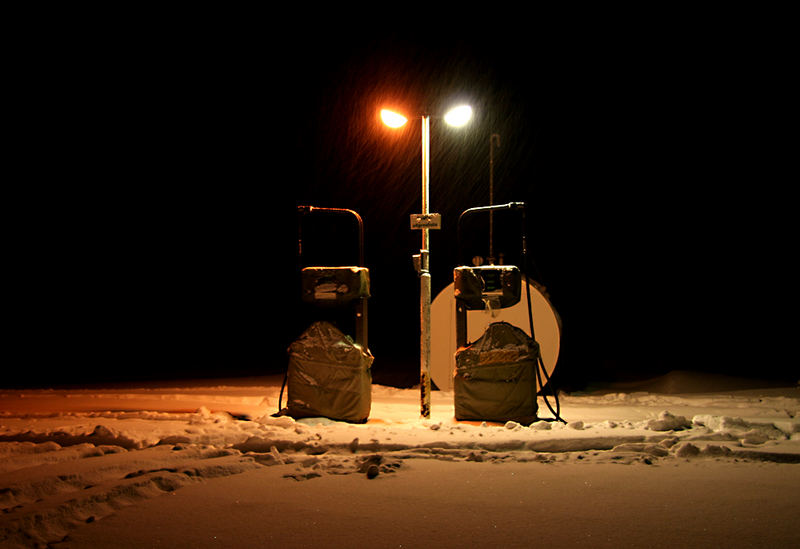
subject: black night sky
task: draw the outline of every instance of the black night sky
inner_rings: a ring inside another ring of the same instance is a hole
[[[442,214],[444,228],[432,234],[433,293],[450,283],[456,262],[456,220],[464,209],[489,203],[489,137],[501,135],[494,153],[494,202],[525,201],[531,277],[545,285],[563,323],[562,352],[556,372],[562,386],[659,374],[675,368],[795,380],[796,367],[779,353],[789,332],[778,312],[790,302],[780,283],[789,254],[780,243],[788,240],[788,178],[774,170],[788,150],[780,135],[788,76],[778,42],[710,24],[672,25],[570,30],[543,36],[506,29],[461,36],[364,35],[340,28],[276,38],[252,29],[162,31],[88,40],[70,36],[68,48],[46,48],[26,71],[37,84],[19,84],[33,126],[25,136],[26,170],[14,176],[20,196],[6,204],[12,220],[6,237],[10,250],[13,355],[4,366],[10,384],[44,384],[261,375],[285,370],[287,347],[309,323],[298,304],[297,205],[353,208],[364,219],[366,263],[371,275],[370,340],[376,382],[413,383],[419,368],[418,282],[410,257],[419,250],[419,233],[409,229],[409,215],[420,211],[420,139],[417,119],[398,132],[381,126],[376,115],[382,105],[437,116],[453,101],[470,102],[476,115],[471,125],[455,131],[434,118],[431,130],[431,210]],[[339,220],[337,227],[309,228],[309,238],[320,237],[318,261],[355,262],[356,241],[351,227]],[[512,261],[520,247],[517,221],[497,216],[497,246]],[[479,237],[467,243],[485,256]]]

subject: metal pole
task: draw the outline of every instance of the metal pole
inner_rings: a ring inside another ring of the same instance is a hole
[[[428,227],[422,227],[422,244],[420,252],[420,319],[421,331],[420,382],[421,418],[430,418],[431,383],[430,378],[430,345],[431,341],[430,330],[431,282],[429,259],[429,231]],[[422,213],[424,217],[430,213],[429,207],[430,127],[430,116],[422,115]]]
[[[493,147],[495,143],[500,147],[500,135],[495,133],[490,135],[490,170],[489,193],[489,205],[492,206],[494,198],[493,196],[494,184],[494,151]],[[489,263],[494,264],[493,237],[493,210],[490,210],[489,215]]]

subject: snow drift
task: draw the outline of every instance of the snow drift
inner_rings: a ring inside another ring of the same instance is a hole
[[[181,386],[140,386],[71,390],[0,390],[0,544],[4,547],[45,545],[69,540],[70,533],[131,505],[139,505],[181,488],[266,468],[278,472],[283,483],[310,482],[329,476],[374,479],[402,477],[407,464],[416,460],[493,464],[608,464],[653,466],[704,461],[796,464],[800,462],[800,398],[797,387],[678,393],[596,391],[561,396],[561,410],[567,424],[542,419],[527,426],[518,423],[456,422],[451,392],[433,392],[431,419],[419,419],[419,391],[373,385],[371,413],[366,424],[353,424],[321,418],[276,417],[281,378],[192,383]],[[787,485],[794,491],[798,486],[798,468]]]

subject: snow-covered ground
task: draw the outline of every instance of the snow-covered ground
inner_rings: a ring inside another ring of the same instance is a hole
[[[719,536],[750,526],[732,545],[800,541],[790,517],[800,515],[800,390],[797,386],[773,387],[717,376],[675,372],[635,386],[609,386],[578,394],[560,394],[560,413],[567,422],[539,421],[530,426],[454,421],[452,392],[433,391],[431,419],[419,419],[419,391],[373,385],[371,419],[365,424],[350,424],[323,419],[275,418],[282,377],[173,382],[86,389],[0,390],[0,547],[125,545],[260,546],[416,546],[440,537],[439,546],[458,546],[458,540],[530,547],[546,521],[551,544],[574,544],[581,540],[588,546],[668,546],[678,534]],[[653,540],[645,536],[663,526],[659,514],[684,523]],[[718,513],[725,517],[725,532],[718,523],[693,520]],[[593,498],[601,498],[594,513],[578,509]],[[369,524],[343,514],[345,507],[361,514]],[[540,397],[540,417],[551,415]],[[594,482],[596,494],[583,493]],[[706,540],[692,546],[717,545]]]

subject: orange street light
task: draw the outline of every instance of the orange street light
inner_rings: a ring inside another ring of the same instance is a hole
[[[392,128],[398,128],[403,126],[407,122],[407,118],[402,115],[387,109],[381,109],[380,114],[381,118],[384,124]]]

